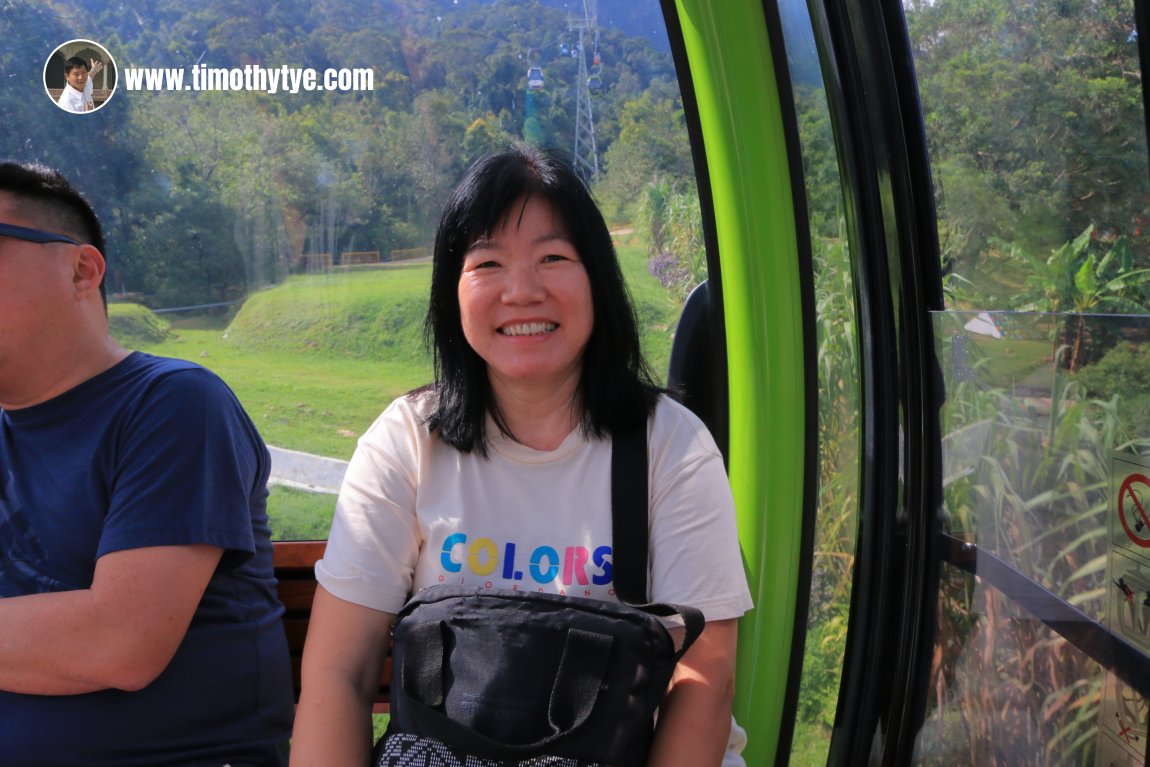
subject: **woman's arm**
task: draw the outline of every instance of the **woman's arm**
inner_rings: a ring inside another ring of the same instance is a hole
[[[737,619],[706,622],[703,632],[677,665],[668,693],[660,708],[654,743],[647,767],[717,767],[721,764],[730,733],[732,703],[734,688],[737,633]]]
[[[293,732],[290,764],[294,767],[361,767],[367,763],[371,747],[371,707],[387,654],[390,630],[396,616],[339,599],[318,585],[316,592],[302,662],[302,686]]]

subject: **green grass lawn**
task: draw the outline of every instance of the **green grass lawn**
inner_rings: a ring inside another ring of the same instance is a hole
[[[330,530],[336,499],[336,495],[325,493],[315,493],[284,486],[274,485],[269,489],[268,510],[273,540],[326,540]]]
[[[430,278],[429,263],[376,269],[294,277],[280,286],[251,295],[225,329],[214,319],[182,318],[173,324],[136,305],[110,305],[112,335],[130,348],[196,362],[216,372],[236,393],[268,445],[346,460],[352,456],[358,438],[393,399],[432,380],[431,363],[423,344],[422,330]],[[636,306],[644,351],[657,377],[665,378],[679,306],[657,280],[647,272],[645,247],[632,234],[619,243],[619,258]],[[268,505],[276,540],[323,539],[328,535],[335,496],[273,486]]]
[[[402,359],[391,362],[284,351],[242,349],[218,331],[186,330],[173,340],[140,348],[151,353],[191,360],[213,370],[232,387],[269,445],[347,460],[352,455],[356,439],[394,398],[430,380],[430,367]]]
[[[643,352],[660,384],[665,384],[674,333],[682,306],[658,280],[648,272],[646,245],[635,233],[616,238],[617,255],[636,309]]]
[[[195,324],[184,320],[178,330],[157,329],[154,315],[132,305],[112,305],[113,334],[129,346],[156,354],[192,360],[216,372],[234,389],[268,444],[341,459],[350,459],[356,440],[392,399],[431,380],[431,364],[423,345],[422,326],[430,277],[428,263],[381,269],[294,277],[278,287],[252,295],[224,332],[212,327],[186,327]],[[643,347],[657,376],[665,377],[679,308],[661,284],[647,272],[645,248],[631,236],[619,244],[620,260],[636,305]]]

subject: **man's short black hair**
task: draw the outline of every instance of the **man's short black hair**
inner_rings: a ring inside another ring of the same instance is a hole
[[[82,58],[77,56],[74,56],[67,59],[64,64],[64,70],[66,74],[71,72],[75,68],[81,66],[90,71],[90,64]]]
[[[592,297],[593,327],[584,351],[578,388],[584,434],[595,437],[611,436],[620,428],[651,415],[659,392],[641,352],[637,320],[617,258],[610,232],[586,185],[559,152],[523,146],[482,158],[465,173],[443,211],[434,246],[430,301],[425,330],[434,358],[437,405],[428,422],[446,443],[462,451],[486,455],[485,419],[489,413],[504,432],[508,431],[493,399],[486,364],[467,341],[462,328],[458,289],[465,253],[479,238],[492,236],[517,203],[530,199],[545,200],[561,220],[587,272]]]
[[[37,163],[22,163],[4,160],[0,165],[0,192],[6,192],[21,199],[21,208],[37,228],[67,235],[80,242],[93,245],[106,257],[104,234],[99,219],[88,201],[59,171]],[[101,279],[100,293],[106,305],[106,287]]]

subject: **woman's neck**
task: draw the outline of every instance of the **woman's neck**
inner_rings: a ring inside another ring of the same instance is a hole
[[[582,420],[582,409],[577,397],[577,380],[570,384],[540,392],[537,388],[503,383],[493,380],[492,387],[495,405],[503,424],[515,440],[533,449],[547,451],[555,450]]]

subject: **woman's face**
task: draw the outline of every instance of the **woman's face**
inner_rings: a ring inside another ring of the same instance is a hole
[[[560,219],[554,215],[549,201],[533,198],[516,202],[490,239],[481,239],[470,246],[464,258],[458,292],[463,332],[469,344],[487,364],[488,373],[497,394],[506,386],[536,385],[545,391],[560,391],[564,386],[576,387],[581,369],[582,355],[591,333],[594,322],[590,284],[584,265]]]

